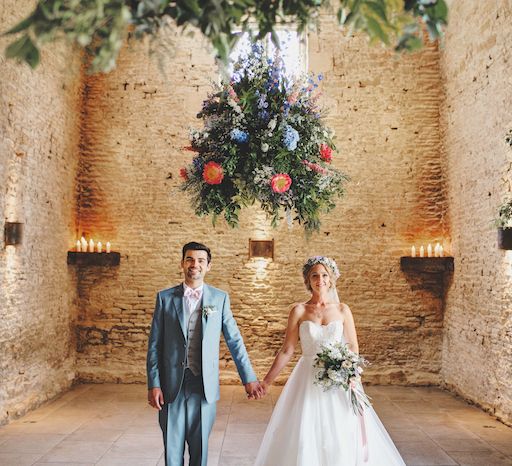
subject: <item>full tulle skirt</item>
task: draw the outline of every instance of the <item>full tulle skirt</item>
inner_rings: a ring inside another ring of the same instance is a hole
[[[313,383],[315,371],[312,357],[301,357],[291,374],[276,404],[257,455],[255,466],[385,466],[406,465],[374,410],[370,407],[365,409],[362,419],[353,412],[348,395],[343,389],[333,389],[326,391]]]

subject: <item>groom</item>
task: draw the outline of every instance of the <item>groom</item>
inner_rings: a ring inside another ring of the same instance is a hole
[[[184,283],[157,293],[156,304],[149,339],[147,358],[148,403],[159,410],[159,423],[162,430],[165,449],[165,466],[183,466],[185,441],[189,446],[190,466],[207,466],[208,438],[216,415],[216,402],[219,398],[219,350],[220,332],[223,334],[249,398],[258,399],[265,394],[251,366],[245,346],[231,311],[228,293],[204,284],[204,277],[211,267],[211,252],[207,246],[192,241],[183,246],[181,264],[185,278]]]

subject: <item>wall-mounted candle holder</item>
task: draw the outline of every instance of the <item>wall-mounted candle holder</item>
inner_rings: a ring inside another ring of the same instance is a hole
[[[4,229],[4,240],[6,246],[12,245],[16,245],[21,244],[22,240],[23,230],[23,224],[19,222],[6,222]]]

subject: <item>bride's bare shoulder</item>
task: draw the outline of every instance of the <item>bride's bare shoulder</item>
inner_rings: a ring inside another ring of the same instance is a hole
[[[289,318],[295,320],[300,320],[304,314],[306,307],[305,308],[305,303],[295,303],[291,305],[291,306],[289,314]]]
[[[351,311],[348,305],[344,303],[339,303],[339,307],[340,311],[344,314],[351,313]]]

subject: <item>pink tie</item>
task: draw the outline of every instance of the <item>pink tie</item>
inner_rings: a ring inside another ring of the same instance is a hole
[[[199,289],[186,288],[184,295],[187,297],[191,298],[189,299],[199,300],[201,296],[201,290]]]

